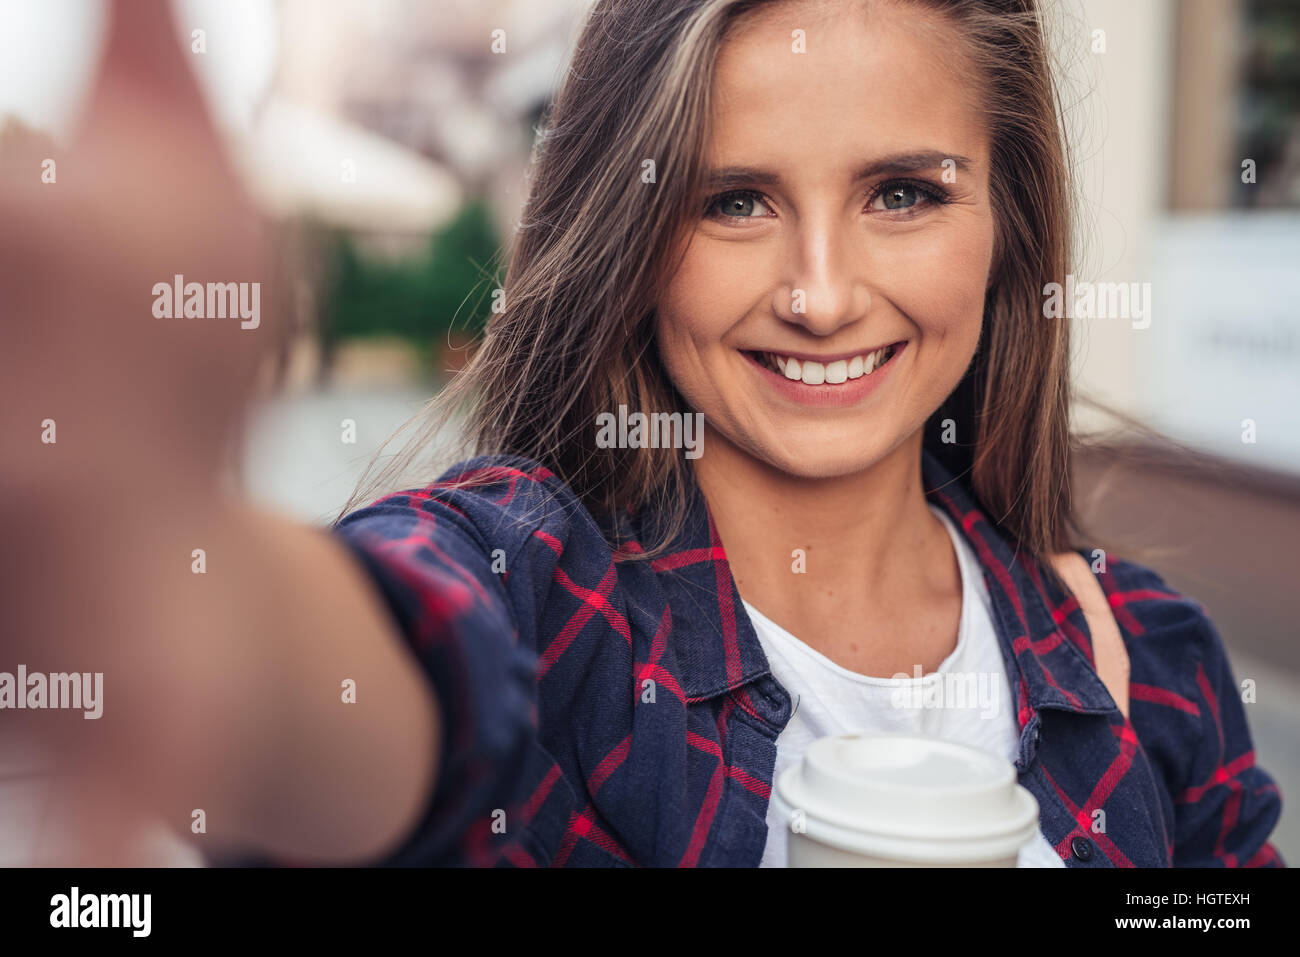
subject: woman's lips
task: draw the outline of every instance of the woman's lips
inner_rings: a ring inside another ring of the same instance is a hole
[[[826,382],[811,384],[803,380],[806,369],[803,363],[795,370],[801,378],[793,379],[766,364],[771,354],[747,351],[742,352],[764,381],[780,395],[801,404],[826,407],[838,407],[851,405],[862,400],[882,385],[908,344],[907,339],[890,344],[891,353],[870,372],[839,382]],[[820,364],[833,380],[846,371],[834,368],[838,363]],[[825,374],[814,368],[808,377],[813,379],[826,378]],[[847,366],[850,360],[838,360]],[[788,361],[782,365],[789,371]]]

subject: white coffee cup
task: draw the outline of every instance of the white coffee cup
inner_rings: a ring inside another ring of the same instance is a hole
[[[851,734],[821,738],[810,745],[803,759],[780,775],[773,788],[772,801],[789,828],[788,867],[1015,867],[1019,850],[1033,839],[1037,827],[1038,801],[1017,782],[1012,763],[991,752],[941,739],[907,734]]]

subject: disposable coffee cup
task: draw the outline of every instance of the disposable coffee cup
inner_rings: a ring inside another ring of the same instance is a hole
[[[788,867],[1016,867],[1019,850],[1032,840],[1037,829],[1038,801],[1017,782],[1012,763],[991,752],[937,738],[905,734],[852,734],[820,738],[811,744],[802,760],[779,775],[771,798],[788,830]]]

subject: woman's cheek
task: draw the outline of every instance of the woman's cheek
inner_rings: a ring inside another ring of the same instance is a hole
[[[655,338],[661,362],[674,385],[693,407],[709,403],[708,386],[710,378],[706,370],[709,332],[705,329],[707,309],[701,311],[698,304],[691,306],[689,297],[674,298],[667,295],[658,312]]]
[[[981,324],[992,245],[992,232],[981,222],[972,222],[966,228],[945,230],[898,247],[885,265],[884,274],[891,277],[888,297],[919,330],[923,337],[932,338],[974,350]]]
[[[665,291],[658,310],[656,331],[663,362],[683,392],[699,392],[698,383],[686,381],[707,376],[705,366],[718,363],[725,348],[723,341],[730,329],[742,320],[753,305],[753,293],[734,280],[737,275],[754,275],[743,267],[739,268],[720,251],[715,252],[707,248],[709,244],[696,241],[687,253]]]

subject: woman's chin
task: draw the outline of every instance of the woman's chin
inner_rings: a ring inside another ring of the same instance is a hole
[[[881,461],[888,453],[887,448],[873,444],[870,448],[844,440],[811,443],[794,448],[785,448],[779,451],[769,450],[762,457],[768,465],[789,476],[804,479],[830,479],[854,474],[867,470]]]

